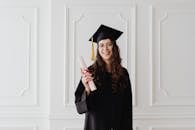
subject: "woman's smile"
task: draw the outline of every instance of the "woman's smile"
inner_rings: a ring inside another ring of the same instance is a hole
[[[112,55],[113,44],[112,43],[110,39],[104,39],[100,41],[99,41],[98,45],[98,49],[99,53],[104,61],[106,62],[110,60]]]

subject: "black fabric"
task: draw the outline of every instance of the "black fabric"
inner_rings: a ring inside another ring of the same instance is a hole
[[[109,38],[110,40],[115,41],[120,37],[123,32],[121,32],[121,31],[105,25],[101,24],[99,28],[97,30],[89,40],[90,41],[92,41],[93,38],[93,42],[97,43],[101,40]]]
[[[95,86],[99,89],[95,90],[97,91],[91,92],[89,96],[86,95],[85,91],[84,86],[80,80],[80,82],[75,92],[75,102],[77,110],[79,114],[85,113],[85,119],[84,130],[111,130],[111,128],[114,130],[132,130],[132,98],[131,85],[129,77],[129,75],[126,69],[124,69],[124,76],[128,79],[126,84],[126,88],[122,91],[119,93],[112,93],[112,85],[111,74],[107,73],[106,74],[102,74],[103,81],[103,85],[101,86]]]

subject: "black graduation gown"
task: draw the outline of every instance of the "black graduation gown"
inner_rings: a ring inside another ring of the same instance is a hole
[[[85,113],[85,121],[84,130],[132,130],[132,98],[131,85],[129,77],[129,75],[126,69],[124,69],[124,74],[128,81],[126,84],[127,85],[124,91],[123,91],[119,93],[113,93],[112,91],[111,78],[111,74],[107,73],[102,74],[103,82],[103,86],[97,86],[97,90],[92,92],[87,96],[85,90],[84,86],[81,80],[75,92],[75,102],[77,110],[79,114]]]

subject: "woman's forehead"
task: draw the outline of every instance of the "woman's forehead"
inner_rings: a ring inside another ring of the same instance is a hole
[[[100,40],[98,43],[98,44],[102,44],[111,43],[111,41],[108,37],[107,39]]]

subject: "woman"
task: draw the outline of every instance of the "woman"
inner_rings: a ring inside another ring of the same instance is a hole
[[[84,130],[132,130],[132,100],[131,85],[128,72],[121,64],[121,60],[119,52],[119,48],[116,42],[118,38],[122,33],[122,32],[104,25],[101,25],[93,36],[93,40],[98,44],[97,49],[97,53],[95,62],[86,70],[81,70],[82,77],[80,82],[75,92],[75,102],[77,110],[79,114],[85,113],[85,125]],[[88,82],[93,80],[98,90],[92,91],[90,89]]]

